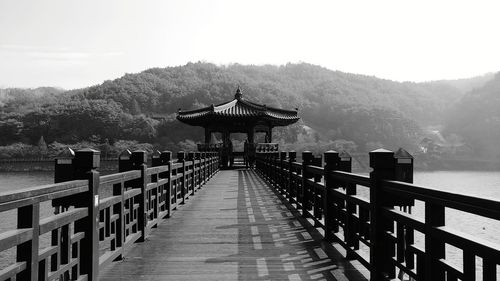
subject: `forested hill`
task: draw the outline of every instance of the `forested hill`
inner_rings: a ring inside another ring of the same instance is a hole
[[[495,160],[500,160],[500,72],[496,76],[482,87],[473,90],[467,94],[449,111],[446,122],[445,133],[449,134],[453,133],[463,137],[464,141],[472,147],[479,157],[498,158]]]
[[[0,106],[4,107],[8,103],[12,101],[11,105],[17,105],[15,106],[24,105],[30,103],[37,100],[47,99],[51,99],[65,91],[64,89],[52,87],[37,87],[39,88],[30,89],[14,88],[0,89]],[[1,108],[4,110],[10,110],[5,108]]]
[[[180,108],[187,108],[221,102],[231,98],[237,84],[244,89],[246,97],[271,105],[287,107],[299,107],[303,112],[321,105],[343,108],[347,107],[384,108],[399,112],[423,124],[441,122],[443,109],[447,108],[451,101],[459,99],[463,94],[451,81],[441,81],[434,83],[400,83],[368,76],[345,73],[307,64],[288,64],[284,66],[256,66],[242,65],[218,66],[206,63],[192,63],[179,67],[161,68],[150,69],[137,74],[128,74],[118,79],[79,91],[86,99],[112,99],[123,106],[124,111],[135,114],[140,112],[149,113],[153,112],[169,114]]]
[[[127,74],[120,78],[87,88],[74,90],[61,94],[49,94],[50,98],[44,99],[34,97],[30,104],[16,99],[4,100],[0,114],[0,130],[5,133],[0,138],[0,144],[4,145],[16,142],[35,143],[43,136],[46,142],[73,143],[84,140],[96,143],[113,143],[119,140],[129,139],[156,144],[158,148],[174,149],[193,141],[202,141],[202,130],[180,124],[174,117],[178,108],[188,109],[223,102],[233,98],[236,87],[240,85],[246,99],[272,106],[287,108],[299,108],[301,123],[276,131],[277,141],[295,144],[291,148],[308,148],[325,149],[343,147],[363,151],[380,146],[391,148],[402,146],[411,149],[421,140],[423,127],[443,123],[446,111],[464,95],[465,89],[471,85],[481,86],[487,78],[475,78],[458,82],[454,81],[444,81],[424,83],[401,83],[374,77],[340,72],[305,63],[280,66],[258,66],[233,64],[225,67],[207,63],[190,63],[183,66],[151,69],[135,74]],[[164,121],[159,122],[157,116],[163,116]]]

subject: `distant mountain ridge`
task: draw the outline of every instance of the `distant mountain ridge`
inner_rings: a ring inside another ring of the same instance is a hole
[[[423,83],[440,84],[445,84],[454,87],[464,94],[473,90],[477,88],[480,88],[495,77],[495,73],[491,72],[485,74],[468,78],[457,79],[441,80],[437,80]]]
[[[474,89],[468,93],[448,112],[445,124],[445,133],[450,134],[456,134],[464,138],[465,141],[475,148],[476,157],[496,158],[500,161],[500,73],[497,73],[494,78],[486,83],[481,87]]]

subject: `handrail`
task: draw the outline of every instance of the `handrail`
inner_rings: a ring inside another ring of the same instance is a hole
[[[330,176],[331,174],[336,180],[364,186],[369,187],[370,185],[370,179],[368,176],[351,173],[335,170],[330,172]]]
[[[97,280],[99,271],[113,261],[121,259],[134,242],[142,242],[162,220],[171,216],[173,211],[177,209],[219,170],[219,156],[216,152],[188,153],[179,152],[177,159],[172,160],[170,151],[152,157],[152,168],[146,166],[146,156],[145,151],[123,152],[118,161],[120,172],[113,174],[101,176],[97,170],[99,163],[99,151],[86,149],[76,152],[74,159],[55,162],[55,179],[58,183],[0,193],[0,213],[15,210],[17,214],[17,225],[12,229],[0,229],[0,253],[15,246],[17,254],[14,263],[0,270],[0,280],[14,279],[19,280],[57,279],[68,280]],[[44,202],[50,202],[54,208],[54,214],[41,218],[40,212],[46,213]],[[52,237],[49,245],[40,238],[41,234],[50,233]]]
[[[482,217],[500,221],[500,200],[454,193],[412,184],[413,172],[413,158],[406,152],[401,150],[396,153],[386,150],[370,151],[370,166],[374,170],[367,176],[351,173],[351,158],[348,154],[329,151],[324,153],[325,166],[321,167],[321,158],[316,158],[309,152],[302,152],[302,162],[296,162],[296,152],[287,152],[265,153],[256,153],[256,169],[270,184],[301,212],[302,216],[324,230],[325,240],[339,243],[346,251],[348,259],[356,259],[371,272],[371,280],[401,280],[396,277],[406,275],[416,280],[436,281],[447,280],[473,280],[476,275],[481,274],[484,280],[497,280],[497,269],[500,264],[500,245],[456,230],[446,224],[445,215],[445,208],[450,208]],[[454,267],[446,257],[445,244],[451,245],[463,251],[463,269]],[[425,219],[412,215],[411,210],[415,200],[422,201],[425,208]],[[368,187],[369,198],[357,196],[357,186]],[[424,235],[425,248],[420,247],[415,241],[415,231]],[[361,252],[360,243],[369,249],[369,258]],[[475,262],[477,256],[483,260],[482,268],[476,267]]]
[[[429,187],[425,187],[398,181],[384,181],[383,184],[384,188],[391,193],[410,196],[418,200],[429,202],[447,207],[493,219],[500,220],[500,201],[491,198],[491,199],[467,195],[448,192]]]
[[[25,188],[17,190],[12,191],[0,192],[0,204],[3,204],[15,201],[26,199],[32,199],[36,197],[46,196],[53,195],[55,193],[62,191],[75,190],[75,194],[82,187],[88,187],[88,181],[84,180],[74,180],[74,181],[52,184],[44,185],[36,187]],[[43,197],[38,200],[38,202],[45,201]]]
[[[130,171],[113,174],[102,176],[100,178],[100,184],[102,185],[106,185],[118,183],[125,181],[136,179],[141,177],[141,173],[137,170],[132,170],[134,171]]]

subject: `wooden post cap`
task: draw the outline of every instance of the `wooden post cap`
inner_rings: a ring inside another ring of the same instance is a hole
[[[337,151],[333,150],[329,150],[324,153],[324,158],[326,166],[327,165],[331,165],[335,166],[338,164],[339,158],[339,154]]]
[[[151,159],[160,158],[161,152],[159,150],[155,150],[155,152],[154,150],[151,156],[153,158]]]
[[[172,152],[170,151],[162,151],[160,157],[162,160],[162,162],[166,164],[167,163],[171,160],[172,156]]]
[[[340,161],[351,161],[352,159],[351,155],[347,152],[345,151],[343,151],[339,153]]]
[[[177,157],[178,161],[183,161],[185,158],[185,153],[184,151],[180,151],[177,153]]]
[[[60,153],[56,156],[56,159],[71,159],[75,157],[75,151],[69,147],[68,147],[65,149]]]
[[[75,152],[70,148],[68,146],[68,148],[63,150],[62,152],[57,155],[55,163],[57,165],[69,165],[73,163],[73,160],[75,156]]]
[[[146,151],[142,150],[137,150],[132,152],[130,159],[132,161],[133,165],[141,165],[147,163],[147,155]]]
[[[340,171],[349,172],[353,171],[352,170],[352,158],[348,152],[344,151],[343,151],[339,153],[339,158],[340,160],[339,165],[338,167]]]
[[[161,156],[161,152],[157,150],[154,150],[151,156],[151,162],[152,166],[159,166],[163,165],[162,160],[160,157]]]
[[[303,162],[308,162],[312,161],[313,157],[313,153],[310,151],[305,151],[303,152],[302,153],[302,158]]]
[[[127,149],[127,150],[121,152],[119,156],[119,160],[130,160],[131,155],[132,153],[131,151]]]
[[[287,153],[283,151],[281,152],[280,153],[280,158],[283,160],[287,159],[286,158]]]
[[[370,152],[369,151],[370,166],[371,168],[376,169],[390,169],[394,168],[394,152],[392,151],[381,148],[381,149],[374,150]]]
[[[412,155],[404,149],[403,148],[399,148],[394,154],[394,158],[396,159],[396,163],[399,164],[413,164],[413,159],[414,159]]]
[[[96,169],[100,167],[100,151],[89,148],[85,148],[77,151],[75,153],[74,163],[79,170],[89,170]]]

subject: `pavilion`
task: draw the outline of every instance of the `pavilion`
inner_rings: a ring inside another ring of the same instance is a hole
[[[255,152],[255,134],[261,132],[265,133],[265,143],[272,143],[272,128],[279,126],[287,126],[299,121],[298,110],[288,110],[271,107],[252,102],[243,97],[240,87],[238,86],[233,100],[219,104],[192,110],[183,110],[179,109],[177,116],[178,120],[189,125],[203,127],[205,131],[205,143],[198,147],[199,151],[215,145],[211,143],[213,133],[221,133],[222,137],[222,144],[220,145],[223,158],[233,159],[235,153],[232,148],[232,143],[230,137],[231,133],[243,133],[247,134],[247,144],[245,148],[245,154]]]

